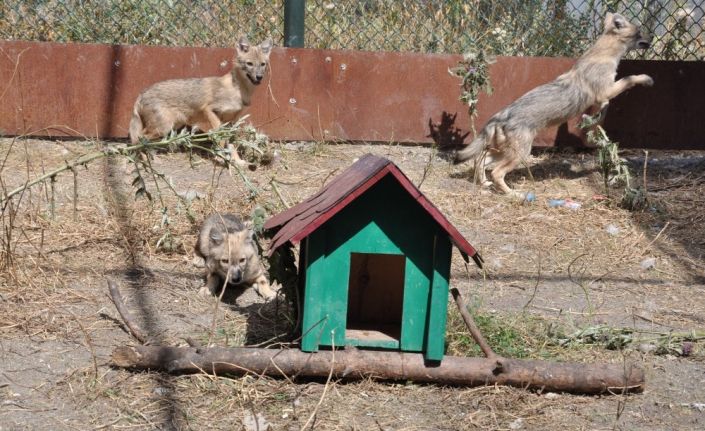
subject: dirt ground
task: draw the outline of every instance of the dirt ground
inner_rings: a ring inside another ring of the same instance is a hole
[[[110,353],[117,346],[134,344],[107,295],[106,276],[117,281],[127,304],[155,343],[186,345],[186,338],[228,346],[268,344],[287,326],[280,300],[264,303],[253,291],[236,292],[214,310],[215,300],[197,295],[203,275],[193,251],[198,224],[213,209],[248,214],[256,205],[275,212],[310,195],[368,151],[392,159],[484,256],[487,272],[465,266],[456,251],[450,282],[470,298],[478,313],[516,324],[538,318],[547,331],[593,327],[630,328],[657,334],[705,330],[705,232],[704,225],[705,153],[649,152],[646,171],[643,151],[626,153],[639,178],[645,172],[651,205],[642,212],[628,212],[605,200],[592,153],[542,152],[532,159],[531,176],[524,170],[512,173],[508,181],[520,190],[535,192],[537,200],[527,205],[470,185],[466,166],[455,167],[432,155],[430,148],[390,145],[291,143],[275,144],[282,160],[247,174],[258,193],[255,197],[238,176],[220,172],[207,160],[190,161],[184,153],[157,154],[154,166],[170,180],[174,190],[193,200],[194,224],[163,181],[161,185],[170,224],[168,237],[154,184],[145,182],[156,200],[133,199],[132,179],[123,160],[98,160],[76,171],[78,199],[74,198],[74,174],[62,173],[52,187],[40,184],[23,194],[19,208],[3,214],[0,284],[0,430],[178,429],[367,430],[453,430],[476,429],[596,430],[603,429],[642,430],[701,429],[705,428],[705,351],[698,341],[689,356],[680,356],[681,343],[665,354],[645,353],[631,345],[622,350],[609,350],[604,345],[551,347],[549,359],[589,362],[637,361],[646,371],[647,387],[643,394],[596,397],[540,393],[505,387],[456,388],[405,383],[296,381],[256,376],[238,378],[134,372],[110,367]],[[90,142],[0,139],[3,185],[8,191],[76,156],[95,150]],[[550,198],[570,198],[582,204],[578,210],[548,207]],[[549,337],[548,333],[527,333],[527,345]],[[527,357],[544,357],[549,349],[528,349]]]

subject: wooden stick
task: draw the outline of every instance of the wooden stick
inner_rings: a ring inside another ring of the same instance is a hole
[[[124,304],[117,285],[112,279],[107,279],[107,281],[111,299],[122,319],[126,325],[131,335],[141,343],[146,344],[149,342],[148,338],[135,322],[129,311]]]
[[[468,310],[466,304],[457,288],[451,288],[451,293],[455,301],[461,315],[473,338],[479,346],[487,358],[498,361],[504,358],[495,353],[491,348],[481,333]]]
[[[582,394],[621,394],[625,392],[643,392],[644,386],[644,370],[628,363],[604,364],[556,363],[534,360],[503,359],[501,368],[491,359],[446,356],[440,363],[428,363],[422,354],[386,351],[368,351],[357,349],[335,350],[335,361],[331,350],[308,353],[296,349],[230,348],[215,347],[202,349],[189,347],[147,346],[117,347],[112,354],[112,364],[117,367],[145,370],[159,370],[174,373],[205,373],[240,375],[251,373],[275,377],[290,376],[325,378],[332,374],[333,378],[348,379],[378,378],[386,380],[409,381],[465,386],[504,385],[536,390]]]

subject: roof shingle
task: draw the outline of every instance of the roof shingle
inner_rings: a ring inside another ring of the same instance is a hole
[[[366,154],[342,173],[337,176],[317,193],[296,205],[270,218],[264,225],[265,230],[275,231],[270,247],[269,254],[288,242],[296,243],[304,239],[351,202],[388,174],[394,176],[400,184],[426,211],[447,233],[452,241],[467,261],[469,255],[481,268],[483,260],[472,246],[432,203],[428,200],[399,168],[388,159],[370,154]]]

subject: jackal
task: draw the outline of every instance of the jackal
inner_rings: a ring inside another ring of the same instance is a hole
[[[635,85],[653,86],[653,79],[646,74],[627,76],[615,82],[617,67],[622,56],[630,49],[647,49],[651,42],[641,35],[639,28],[618,14],[608,13],[604,21],[604,31],[592,46],[579,58],[573,68],[555,79],[530,91],[493,116],[470,144],[456,153],[455,164],[471,159],[475,161],[475,181],[485,186],[493,184],[501,193],[513,193],[504,180],[505,175],[526,159],[530,153],[533,140],[540,129],[561,123],[584,112],[590,107],[597,105],[603,110],[611,99]],[[485,170],[491,166],[492,182],[487,181]]]
[[[136,144],[141,136],[151,140],[164,136],[172,130],[188,126],[204,131],[208,131],[218,127],[223,123],[235,121],[240,115],[244,107],[249,106],[255,87],[261,83],[268,65],[272,44],[271,39],[267,39],[257,46],[251,46],[247,38],[242,35],[236,46],[236,52],[232,71],[220,77],[214,77],[168,80],[157,83],[148,88],[139,95],[135,103],[129,129],[129,135],[132,145]],[[238,163],[243,164],[236,151],[229,145],[233,159]]]
[[[198,292],[204,295],[214,294],[226,284],[254,287],[257,293],[265,299],[270,299],[275,296],[259,259],[257,246],[253,238],[253,230],[237,216],[232,214],[222,214],[214,213],[205,220],[199,234],[195,250],[196,254],[204,258],[206,270],[206,285]]]

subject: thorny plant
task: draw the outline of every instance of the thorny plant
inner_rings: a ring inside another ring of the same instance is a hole
[[[237,152],[242,154],[243,159],[253,164],[267,164],[273,160],[269,150],[267,137],[259,133],[251,126],[244,126],[245,116],[233,124],[226,125],[208,132],[199,133],[186,130],[172,133],[160,140],[151,142],[143,140],[136,144],[124,146],[104,145],[97,151],[85,154],[52,169],[8,192],[4,183],[0,200],[0,215],[12,218],[17,207],[16,200],[21,199],[24,193],[39,185],[53,184],[59,175],[68,171],[75,173],[77,168],[101,159],[111,157],[123,157],[132,167],[132,185],[135,191],[135,198],[145,198],[152,202],[157,202],[161,216],[160,227],[164,232],[156,243],[157,248],[168,252],[175,251],[179,244],[170,229],[171,221],[171,212],[164,198],[164,189],[169,191],[179,200],[175,212],[184,213],[192,224],[197,221],[192,209],[193,200],[199,198],[199,194],[191,192],[181,193],[177,191],[170,177],[156,169],[152,162],[154,152],[161,150],[179,150],[188,152],[191,167],[195,167],[195,153],[207,154],[224,167],[235,171],[245,185],[249,199],[255,200],[260,192],[252,183],[241,167],[232,162],[233,156],[230,149],[217,143],[231,143]],[[10,258],[11,231],[5,225],[3,243],[3,259],[8,263]],[[51,207],[54,200],[54,188],[51,186],[48,198]],[[77,196],[76,189],[73,197]]]
[[[477,106],[479,99],[480,92],[483,91],[488,95],[492,94],[493,90],[490,80],[488,66],[495,62],[495,58],[487,56],[484,51],[466,53],[463,58],[456,67],[449,69],[449,73],[454,76],[460,77],[462,81],[460,85],[462,90],[460,100],[468,106],[468,111],[471,123],[471,128],[473,135],[476,135],[474,120],[477,116]]]
[[[625,208],[631,210],[643,209],[647,204],[647,198],[645,189],[641,187],[632,187],[631,180],[631,173],[627,161],[619,155],[619,144],[610,139],[600,124],[606,109],[602,110],[593,116],[583,115],[579,128],[585,130],[588,143],[595,146],[597,150],[597,159],[603,181],[605,193],[609,197],[612,187],[623,185],[624,189],[621,204]]]
[[[460,101],[467,105],[470,122],[470,127],[473,137],[477,137],[477,132],[475,126],[475,120],[477,116],[477,107],[479,100],[480,92],[482,91],[491,96],[493,89],[490,80],[488,66],[496,61],[495,57],[489,56],[483,51],[479,51],[466,53],[456,67],[448,70],[450,74],[461,78],[461,90]],[[484,163],[478,163],[476,167],[474,175],[476,183],[479,178],[479,171],[477,167]],[[483,154],[482,159],[486,156]]]
[[[670,354],[688,356],[692,353],[692,343],[705,340],[705,331],[659,331],[630,328],[615,328],[603,325],[598,325],[582,328],[570,334],[558,334],[554,340],[559,346],[566,347],[577,345],[602,345],[611,350],[619,350],[635,346],[639,344],[651,346],[655,354]]]

